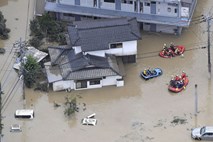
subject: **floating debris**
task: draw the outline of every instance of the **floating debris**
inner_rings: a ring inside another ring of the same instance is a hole
[[[187,123],[187,119],[180,118],[176,116],[175,116],[173,120],[172,122],[171,120],[171,123],[176,125],[180,124],[184,124]]]

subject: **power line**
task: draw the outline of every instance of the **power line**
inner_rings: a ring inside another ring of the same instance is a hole
[[[11,90],[9,94],[2,104],[3,104],[2,107],[3,109],[6,104],[8,100],[12,94],[19,81],[19,80],[18,78],[15,84]]]
[[[16,87],[16,90],[12,92],[14,93],[13,94],[10,99],[9,101],[9,98],[7,103],[6,101],[5,107],[4,107],[2,112],[3,114],[6,110],[8,106],[11,102],[13,98],[15,95],[15,93],[14,92],[18,92],[17,91],[19,87]]]

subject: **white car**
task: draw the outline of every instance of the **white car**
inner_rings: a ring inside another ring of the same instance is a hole
[[[213,140],[213,126],[205,126],[201,127],[192,129],[191,135],[193,139],[200,140]]]
[[[85,125],[90,125],[95,126],[97,123],[97,119],[88,118],[84,118],[83,120],[82,118],[82,124]]]
[[[11,132],[21,132],[22,130],[21,131],[21,126],[18,124],[13,124],[12,126],[11,124],[10,131]]]
[[[94,113],[82,119],[82,124],[85,125],[90,125],[95,126],[97,123],[97,119],[94,118],[96,114]]]

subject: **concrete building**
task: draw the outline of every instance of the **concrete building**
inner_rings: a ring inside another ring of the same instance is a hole
[[[45,11],[50,12],[55,12],[57,19],[70,20],[81,20],[87,18],[102,18],[125,17],[136,17],[138,22],[139,22],[142,29],[146,31],[168,33],[181,34],[182,29],[189,26],[191,21],[192,16],[198,0],[57,0],[54,2],[46,2],[45,7]]]

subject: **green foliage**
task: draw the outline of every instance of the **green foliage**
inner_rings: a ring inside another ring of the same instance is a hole
[[[34,37],[29,40],[29,44],[34,47],[38,49],[43,43],[41,40],[42,39],[40,39],[36,36]]]
[[[69,118],[74,112],[75,114],[75,110],[76,112],[78,108],[77,106],[77,102],[76,98],[72,98],[66,97],[65,100],[66,100],[65,104],[66,108],[65,107],[64,115],[68,116]]]
[[[0,12],[0,38],[3,39],[8,39],[9,37],[8,33],[10,32],[10,29],[6,28],[6,19],[4,19],[4,17],[1,11]]]
[[[37,63],[36,59],[31,56],[27,56],[27,60],[25,64],[24,65],[24,80],[25,84],[28,88],[32,88],[36,82],[36,78],[37,78],[40,72],[40,68],[41,69],[39,64]]]
[[[66,39],[64,35],[65,29],[65,24],[62,22],[54,20],[48,13],[47,13],[40,17],[38,17],[32,21],[30,23],[31,36],[33,37],[30,43],[33,46],[37,48],[42,45],[40,44],[35,44],[39,41],[36,40],[40,40],[41,41],[44,37],[45,38],[50,42],[57,42],[61,45],[64,44],[62,45],[66,44]]]

